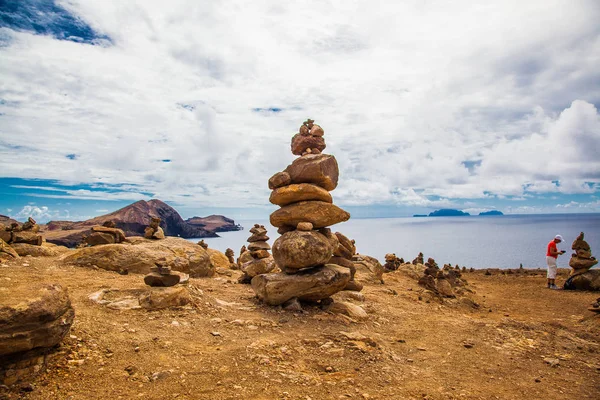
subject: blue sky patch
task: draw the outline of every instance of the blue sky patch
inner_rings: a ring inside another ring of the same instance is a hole
[[[17,31],[23,31],[30,32],[41,35],[50,35],[57,39],[89,44],[97,44],[111,42],[109,37],[96,31],[80,18],[70,13],[69,11],[57,4],[55,0],[0,0],[0,27],[5,27]]]

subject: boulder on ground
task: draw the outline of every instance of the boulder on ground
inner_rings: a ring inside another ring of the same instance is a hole
[[[186,287],[179,286],[175,287],[154,288],[146,292],[139,297],[139,303],[142,308],[150,310],[162,309],[172,307],[180,307],[188,304],[192,301],[190,295]]]
[[[210,259],[211,264],[216,268],[220,268],[229,269],[230,267],[230,263],[229,259],[226,255],[219,251],[214,249],[207,248],[206,251],[208,252]]]
[[[101,246],[89,247],[77,250],[65,257],[63,261],[79,266],[89,266],[94,265],[100,268],[113,271],[127,270],[131,273],[148,274],[156,261],[160,261],[174,270],[189,274],[192,278],[213,276],[215,272],[215,267],[212,263],[208,252],[201,247],[184,239],[173,237],[168,237],[161,241],[150,240],[137,240],[132,244],[112,244]]]
[[[251,282],[252,287],[260,300],[270,305],[280,305],[295,297],[302,301],[316,301],[328,298],[340,291],[346,286],[350,279],[350,273],[348,269],[340,267],[336,265],[327,265],[302,271],[296,274],[291,275],[283,273],[275,273],[259,275],[253,278]]]
[[[596,291],[600,291],[600,269],[592,269],[580,274],[572,276],[565,282],[564,289],[571,290],[579,290]]]
[[[316,231],[292,231],[284,234],[277,239],[273,245],[273,256],[277,264],[280,268],[295,269],[307,268],[324,264],[330,259],[334,249],[326,236]]]
[[[342,314],[354,319],[364,319],[368,317],[368,315],[365,310],[361,307],[350,302],[344,301],[335,301],[324,309],[327,311],[336,314]]]
[[[50,257],[59,255],[62,251],[59,250],[59,246],[54,247],[40,246],[33,245],[24,243],[16,243],[12,245],[15,250],[20,256],[45,257]]]
[[[270,222],[273,226],[278,227],[288,226],[296,228],[299,222],[310,222],[316,229],[330,226],[342,222],[346,221],[350,218],[350,214],[333,204],[321,201],[304,201],[296,203],[290,204],[275,211],[270,215]]]
[[[43,242],[42,236],[36,233],[29,231],[22,232],[12,232],[12,243],[25,243],[34,245],[41,246]]]
[[[4,254],[8,258],[12,258],[16,259],[20,256],[16,250],[11,246],[7,244],[4,240],[0,239],[0,254]]]

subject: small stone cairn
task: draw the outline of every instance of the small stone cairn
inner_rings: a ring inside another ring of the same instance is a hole
[[[157,217],[150,216],[151,220],[150,225],[145,229],[144,236],[147,239],[155,239],[159,240],[165,238],[164,230],[160,227],[161,219]]]
[[[449,264],[440,269],[438,265],[433,258],[428,258],[427,262],[424,264],[425,268],[423,272],[423,276],[418,280],[418,284],[438,295],[444,297],[452,298],[456,297],[456,294],[461,292],[460,290],[456,291],[455,288],[465,286],[467,282],[462,279],[460,268],[454,268]],[[421,252],[419,256],[422,256]]]
[[[282,272],[258,275],[251,280],[252,287],[260,300],[272,305],[278,305],[295,299],[310,302],[329,301],[330,296],[346,287],[351,278],[350,270],[337,264],[328,264],[340,243],[338,236],[332,233],[328,226],[348,220],[351,214],[334,205],[330,192],[337,187],[339,171],[335,156],[320,153],[325,149],[324,130],[309,119],[303,123],[297,134],[292,137],[291,150],[294,155],[300,156],[282,172],[277,173],[269,179],[269,187],[272,191],[269,202],[282,207],[271,214],[270,219],[271,224],[276,227],[281,235],[273,245],[273,257]]]
[[[592,256],[591,249],[588,243],[584,239],[584,232],[581,232],[580,234],[572,244],[572,249],[574,251],[569,262],[569,265],[572,269],[570,276],[582,274],[586,272],[598,263],[598,260]]]
[[[40,229],[36,222],[33,218],[29,217],[27,221],[24,224],[20,225],[14,222],[0,230],[0,239],[4,240],[8,244],[24,243],[32,245],[41,246],[43,242],[43,237],[38,233]]]
[[[384,267],[385,272],[389,272],[396,271],[399,267],[400,265],[404,263],[403,259],[397,257],[395,253],[389,253],[385,255],[385,263],[383,267]]]
[[[424,264],[424,256],[422,252],[421,251],[418,255],[412,262],[413,265],[422,264]]]
[[[235,255],[233,249],[229,248],[227,248],[224,254],[228,259],[231,269],[236,264],[235,259]]]
[[[197,244],[202,247],[202,248],[206,250],[207,248],[208,250],[208,245],[203,239],[201,240],[197,243]]]
[[[251,236],[246,240],[249,241],[248,250],[241,255],[241,262],[240,269],[244,274],[238,279],[239,283],[249,284],[254,276],[270,272],[275,269],[276,265],[272,256],[268,251],[272,248],[268,243],[267,229],[262,225],[256,224],[250,230]]]
[[[168,287],[173,286],[180,282],[181,277],[179,274],[171,272],[171,267],[158,262],[156,262],[154,267],[151,267],[151,272],[144,277],[144,281],[148,286],[155,287]]]
[[[89,246],[94,246],[99,245],[121,243],[126,240],[125,234],[123,230],[116,228],[116,224],[112,221],[107,221],[101,226],[93,226],[91,229],[91,234],[84,238],[84,243]]]

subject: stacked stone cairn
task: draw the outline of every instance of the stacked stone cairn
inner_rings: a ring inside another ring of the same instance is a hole
[[[269,251],[271,247],[268,243],[267,229],[262,225],[256,224],[250,230],[251,236],[246,240],[249,242],[248,249],[240,257],[240,269],[244,274],[238,279],[239,283],[249,284],[254,277],[261,274],[265,274],[273,271],[276,267],[275,261]]]
[[[234,256],[234,252],[233,249],[229,248],[227,248],[224,254],[227,257],[230,264],[230,268],[235,269],[236,264]]]
[[[422,264],[424,264],[424,256],[422,252],[421,251],[418,255],[412,262],[413,265]]]
[[[147,239],[154,239],[159,240],[165,238],[164,230],[160,227],[161,219],[157,217],[150,216],[151,220],[150,225],[145,228],[144,237]]]
[[[151,267],[151,272],[144,277],[144,281],[148,286],[155,287],[168,287],[173,286],[180,282],[181,277],[179,274],[171,272],[171,267],[164,264],[165,263],[156,262],[154,267]]]
[[[277,305],[296,300],[308,302],[330,302],[330,296],[346,288],[351,278],[351,272],[348,268],[335,264],[330,264],[335,251],[339,249],[340,239],[327,227],[350,219],[350,214],[334,205],[330,192],[337,187],[339,171],[335,156],[320,153],[325,149],[324,130],[311,119],[305,121],[291,141],[291,152],[299,157],[282,172],[277,173],[268,180],[271,191],[270,202],[281,207],[270,215],[270,223],[276,227],[281,235],[273,245],[273,258],[282,272],[258,275],[252,279],[251,284],[259,299],[270,305]]]
[[[397,257],[395,253],[389,253],[385,255],[385,263],[383,267],[384,267],[385,272],[389,272],[396,271],[399,267],[400,265],[404,263],[403,259]]]
[[[197,243],[197,244],[202,247],[202,248],[206,250],[207,248],[208,250],[208,245],[203,239],[201,240]]]
[[[591,249],[588,243],[584,239],[584,232],[581,232],[580,234],[572,244],[572,250],[574,250],[568,265],[572,268],[571,276],[582,274],[586,272],[598,263],[598,260],[592,256]]]
[[[84,243],[88,246],[92,246],[108,244],[122,243],[126,240],[124,230],[118,229],[113,221],[107,221],[101,226],[93,226],[91,229],[91,234],[90,234],[84,238]]]
[[[445,265],[443,270],[441,270],[433,258],[428,258],[427,262],[424,264],[425,268],[423,275],[418,281],[418,284],[424,287],[439,296],[451,298],[456,297],[455,288],[466,285],[466,281],[462,280],[462,276],[460,269],[452,268],[451,265]]]
[[[355,280],[356,268],[353,261],[353,258],[356,253],[355,241],[348,238],[340,232],[336,232],[335,235],[338,240],[338,245],[334,250],[332,258],[326,263],[345,267],[349,269],[351,276],[350,280],[344,289],[345,290],[356,291],[360,291],[363,289],[363,285]]]
[[[20,225],[14,222],[0,230],[0,239],[9,244],[23,243],[32,245],[41,246],[43,242],[43,237],[38,233],[40,229],[36,222],[33,218],[29,217],[28,220],[24,224]]]

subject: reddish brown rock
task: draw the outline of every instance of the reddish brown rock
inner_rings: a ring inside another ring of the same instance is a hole
[[[252,251],[265,250],[270,250],[271,248],[271,246],[266,242],[262,241],[258,241],[256,242],[250,242],[248,246],[248,250]]]
[[[327,237],[316,231],[305,232],[301,231],[292,231],[284,234],[275,241],[273,247],[273,256],[276,262],[279,267],[293,270],[312,267],[325,264],[331,257],[333,251],[333,247]]]
[[[83,240],[89,246],[95,246],[99,245],[112,244],[116,243],[113,235],[107,233],[99,232],[93,232]]]
[[[310,222],[314,228],[320,228],[329,226],[346,221],[350,218],[350,214],[333,204],[319,201],[304,201],[297,203],[291,204],[281,208],[272,213],[270,217],[270,221],[272,225],[278,227],[286,226],[296,227],[299,222]]]
[[[105,233],[112,235],[115,239],[114,243],[119,243],[124,242],[126,238],[123,230],[116,228],[107,227],[103,226],[95,226],[90,229],[94,232],[98,232]]]
[[[323,128],[316,124],[315,123],[309,131],[309,134],[313,136],[318,136],[320,137],[324,135],[324,131]]]
[[[339,172],[338,163],[333,155],[319,154],[317,155],[308,155],[297,158],[294,162],[287,167],[284,172],[288,173],[292,183],[311,183],[319,186],[329,191],[333,190],[337,187]]]
[[[278,172],[269,179],[268,183],[269,189],[273,189],[288,185],[291,183],[291,179],[290,175],[286,172]]]
[[[298,222],[296,229],[302,231],[309,231],[313,230],[313,226],[312,223],[308,222],[300,222],[299,224]]]
[[[266,258],[254,259],[246,263],[242,264],[240,269],[244,272],[247,277],[252,278],[258,275],[268,273],[274,270],[276,266],[274,258],[270,256]]]
[[[332,197],[328,191],[314,184],[302,183],[304,184],[292,184],[273,190],[269,199],[272,204],[283,206],[302,201],[307,201],[311,200],[332,203]]]
[[[33,232],[28,231],[22,232],[16,232],[12,231],[12,239],[11,243],[25,243],[34,245],[41,246],[43,242],[42,236]]]
[[[326,147],[323,137],[319,136],[308,136],[297,134],[293,136],[291,143],[291,150],[294,155],[303,155],[307,149],[316,149],[322,152]]]

